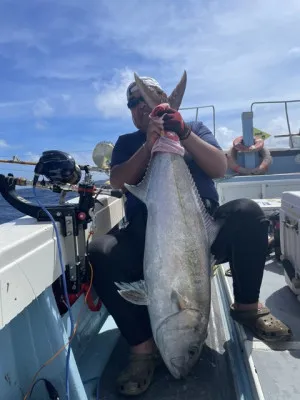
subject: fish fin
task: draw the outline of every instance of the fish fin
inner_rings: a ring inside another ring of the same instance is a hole
[[[146,186],[142,184],[143,182],[141,184],[137,185],[129,185],[125,183],[124,185],[127,190],[140,200],[144,202],[145,204],[147,192],[147,187],[144,187]]]
[[[213,265],[213,266],[211,270],[211,277],[215,276],[217,272],[217,271],[219,268],[221,264],[217,264]]]
[[[142,280],[130,283],[124,282],[115,282],[116,286],[120,289],[118,291],[121,296],[126,300],[131,303],[138,305],[148,305],[148,297],[146,288],[145,283],[146,282]]]
[[[150,162],[147,169],[142,181],[136,185],[130,185],[126,183],[124,183],[125,188],[136,197],[140,200],[144,202],[146,205],[146,200],[148,191],[150,176],[151,169],[150,164]]]
[[[216,238],[220,230],[222,223],[213,219],[209,213],[207,211],[202,203],[202,204],[206,212],[205,219],[205,224],[207,231],[209,246],[213,246],[212,245]],[[201,203],[202,202],[201,200],[200,198]],[[215,259],[214,262],[216,261]]]
[[[217,260],[215,256],[212,254],[210,254],[210,272],[211,276],[214,276],[217,269],[218,269],[218,265],[216,265]]]
[[[211,246],[216,238],[217,235],[219,231],[219,223],[215,221],[211,215],[208,212],[200,196],[196,186],[194,182],[194,188],[195,194],[198,200],[198,204],[200,208],[201,213],[206,230],[208,241],[209,246]]]
[[[210,254],[210,264],[212,269],[215,265],[217,260],[215,256],[216,255]]]
[[[183,296],[175,289],[173,289],[171,293],[171,300],[173,304],[177,307],[177,310],[175,311],[182,310],[189,308],[189,303],[187,299]]]
[[[146,85],[140,77],[135,73],[134,74],[135,81],[140,92],[145,101],[150,108],[153,109],[158,105],[167,102],[167,96],[165,92],[161,89],[157,87],[154,87]]]
[[[180,81],[171,94],[168,98],[168,102],[171,108],[178,110],[180,106],[185,92],[187,81],[187,75],[185,70]]]

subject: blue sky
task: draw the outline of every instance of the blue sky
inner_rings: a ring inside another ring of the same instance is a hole
[[[289,0],[288,4],[278,0],[256,0],[249,2],[234,0],[223,1],[181,0],[166,1],[160,0],[99,0],[95,1],[59,0],[1,0],[0,8],[0,158],[11,158],[14,154],[23,159],[37,159],[43,150],[55,148],[73,153],[79,163],[91,163],[91,151],[100,140],[116,141],[118,135],[135,130],[126,106],[125,91],[135,72],[141,75],[154,76],[167,92],[171,92],[185,68],[188,75],[188,84],[182,107],[214,104],[216,108],[216,136],[222,146],[227,149],[233,138],[241,134],[241,112],[249,110],[251,101],[300,99],[300,27],[299,22],[300,4],[299,0]],[[268,106],[255,109],[255,126],[275,134],[287,132],[283,106]],[[290,108],[292,130],[296,133],[300,127],[299,104]],[[7,167],[0,163],[0,172],[13,171],[30,177],[32,169],[16,166]],[[212,129],[212,122],[210,110],[200,111],[200,118]],[[285,146],[288,141],[270,138],[269,146]],[[191,115],[183,111],[184,118],[190,119]]]

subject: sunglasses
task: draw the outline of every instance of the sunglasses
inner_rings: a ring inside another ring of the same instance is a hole
[[[135,108],[140,102],[144,102],[144,98],[141,96],[139,97],[132,97],[132,98],[128,100],[127,107],[130,109]]]

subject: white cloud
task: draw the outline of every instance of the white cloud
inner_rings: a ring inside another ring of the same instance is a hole
[[[8,101],[0,102],[0,118],[8,119],[10,118],[13,120],[17,118],[18,117],[22,117],[27,116],[32,113],[31,112],[32,105],[34,104],[34,101],[30,100],[26,100],[22,101]],[[1,82],[1,77],[0,79],[0,84]]]
[[[38,130],[45,130],[47,127],[47,123],[44,121],[37,121],[35,124],[35,128]]]
[[[63,94],[61,95],[62,99],[66,102],[69,102],[71,98],[71,95],[67,94]]]
[[[287,4],[279,0],[255,0],[251,2],[213,0],[212,2],[191,0],[169,2],[158,0],[147,1],[131,0],[124,5],[121,0],[107,1],[90,0],[88,8],[82,3],[69,0],[52,2],[47,15],[44,11],[47,2],[32,0],[31,7],[35,7],[35,18],[29,18],[28,5],[22,7],[25,18],[14,18],[14,13],[9,12],[9,19],[0,11],[0,51],[11,63],[10,72],[22,75],[24,82],[16,80],[15,91],[8,89],[2,93],[10,93],[9,101],[1,95],[0,102],[0,116],[6,118],[33,114],[37,119],[35,128],[43,129],[45,118],[62,116],[72,118],[104,118],[111,124],[118,122],[117,131],[124,128],[124,117],[130,122],[130,114],[126,106],[126,87],[133,77],[133,71],[157,78],[167,92],[171,91],[186,68],[188,76],[188,84],[182,106],[215,104],[218,126],[217,137],[224,147],[236,136],[241,134],[240,112],[249,110],[251,102],[255,100],[272,100],[297,98],[300,85],[299,48],[300,26],[298,22],[300,9],[300,0],[290,0]],[[257,119],[254,125],[261,129],[286,132],[285,123],[273,122],[283,114],[270,111],[266,108],[262,117]],[[297,116],[292,116],[293,133],[297,128]],[[279,146],[280,140],[272,138],[269,142]],[[20,3],[11,0],[12,8]]]
[[[41,155],[33,153],[34,152],[29,151],[25,153],[24,154],[24,158],[22,158],[24,161],[28,161],[37,162],[40,158]]]
[[[49,103],[46,99],[38,99],[33,106],[33,113],[35,117],[49,117],[53,115],[54,111],[54,109]]]
[[[287,122],[286,118],[282,117],[283,116],[279,116],[275,118],[274,118],[269,121],[268,122],[266,126],[266,131],[272,133],[272,136],[267,140],[266,144],[270,147],[289,147],[289,138],[287,137],[281,138],[283,137],[277,138],[274,136],[281,135],[287,135],[288,133],[288,129]],[[291,120],[291,126],[296,126],[296,121]],[[292,130],[292,134],[298,133],[294,130]]]
[[[110,118],[114,117],[121,118],[125,118],[129,116],[128,110],[126,106],[127,101],[126,98],[126,90],[128,86],[132,81],[133,77],[133,71],[127,68],[119,71],[116,71],[114,76],[110,82],[94,82],[94,88],[100,91],[96,97],[95,102],[97,108],[102,116],[106,118]]]
[[[0,44],[20,44],[24,45],[29,48],[35,48],[44,53],[47,53],[47,49],[42,45],[42,41],[38,39],[38,38],[34,31],[28,28],[22,28],[15,26],[15,29],[9,30],[2,26],[0,26]]]
[[[160,3],[160,8],[151,3],[144,3],[142,8],[137,1],[131,1],[121,13],[117,10],[118,5],[114,2],[106,3],[110,17],[103,21],[102,31],[124,49],[129,49],[149,60],[149,70],[162,78],[163,85],[168,88],[175,85],[177,78],[185,67],[188,72],[188,88],[184,104],[196,101],[203,103],[208,101],[219,104],[219,108],[240,106],[250,101],[249,99],[282,95],[284,87],[291,89],[296,83],[291,81],[290,76],[281,76],[280,80],[273,76],[275,68],[283,62],[287,51],[293,42],[296,43],[300,33],[300,27],[297,21],[300,4],[296,1],[289,2],[289,7],[279,1],[270,0],[262,2],[257,0],[251,3],[232,1],[225,6],[223,2],[206,2],[186,1],[178,14],[178,3]],[[136,26],[142,30],[136,35]],[[299,72],[295,80],[300,83]],[[154,73],[153,63],[157,63]],[[152,26],[155,18],[155,30]],[[122,25],[122,29],[114,29]],[[147,69],[143,64],[143,72]]]
[[[77,164],[82,165],[93,165],[92,157],[91,152],[86,151],[82,151],[76,152],[70,152],[70,154],[75,160]]]
[[[221,126],[216,129],[216,137],[221,147],[225,150],[229,149],[232,145],[233,140],[238,136],[240,136],[233,130],[225,126]]]
[[[30,100],[25,100],[27,101],[18,101],[4,102],[0,102],[0,109],[3,108],[3,109],[12,108],[18,107],[26,105],[26,106],[31,104],[34,102]]]
[[[298,57],[300,56],[300,47],[295,47],[291,48],[288,52],[288,54],[293,56]]]
[[[1,139],[0,140],[0,148],[6,148],[10,147],[6,141],[7,140]]]
[[[92,151],[86,152],[83,151],[79,152],[70,152],[71,156],[75,159],[76,163],[80,165],[86,165],[95,166],[95,165],[92,159]],[[103,173],[93,171],[92,174],[93,180],[107,180],[109,179],[108,175],[107,175]],[[84,172],[82,172],[82,177],[84,174]]]

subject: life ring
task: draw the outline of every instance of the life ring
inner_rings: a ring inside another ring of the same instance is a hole
[[[227,157],[228,163],[228,167],[232,170],[241,175],[261,175],[265,173],[272,162],[272,158],[271,154],[269,150],[265,148],[261,148],[258,152],[259,156],[263,159],[262,160],[259,166],[252,169],[246,168],[241,166],[237,164],[236,159],[237,161],[237,156],[238,150],[234,147],[232,147],[226,155]]]
[[[257,152],[262,150],[264,146],[264,140],[260,138],[254,138],[254,144],[250,146],[248,146],[244,145],[243,140],[243,136],[240,136],[233,140],[233,146],[237,151],[244,152]]]

